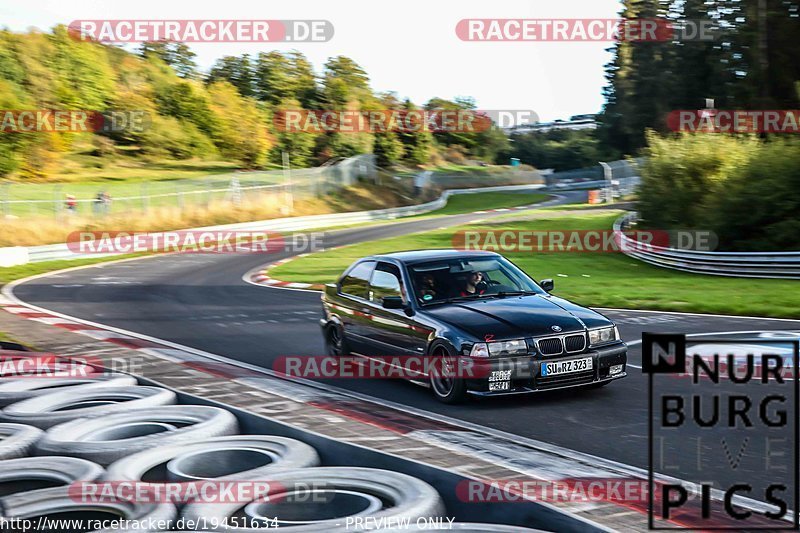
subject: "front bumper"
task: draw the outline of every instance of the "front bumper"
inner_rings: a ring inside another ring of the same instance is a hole
[[[480,376],[480,378],[466,380],[468,393],[478,396],[492,396],[529,393],[596,384],[619,379],[627,375],[627,344],[620,342],[606,346],[591,349],[579,354],[544,358],[540,356],[530,355],[492,359],[485,361],[470,360],[477,368],[475,375]],[[593,357],[592,369],[575,373],[550,376],[541,376],[541,367],[543,363],[578,358]],[[509,381],[508,389],[503,390],[490,390],[490,382]],[[612,375],[609,370],[620,365],[621,371]]]

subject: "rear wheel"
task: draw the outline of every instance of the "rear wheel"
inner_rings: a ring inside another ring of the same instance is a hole
[[[457,377],[457,357],[452,354],[445,346],[439,346],[433,349],[432,355],[434,360],[433,368],[429,375],[429,382],[436,398],[443,403],[454,404],[463,402],[467,398],[466,385],[463,379]]]
[[[345,340],[342,328],[338,324],[333,324],[328,327],[326,338],[326,347],[329,356],[336,358],[349,355],[349,349]]]

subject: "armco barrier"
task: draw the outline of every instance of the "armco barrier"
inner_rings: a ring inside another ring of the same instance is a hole
[[[628,256],[656,266],[687,272],[734,277],[789,279],[800,279],[800,252],[719,252],[683,250],[651,245],[637,245],[637,242],[621,233],[620,237],[623,251]],[[614,230],[620,232],[628,228],[636,216],[636,213],[629,213],[616,220],[613,226]]]
[[[401,207],[367,211],[282,218],[197,228],[192,228],[193,231],[264,231],[275,232],[302,231],[328,227],[381,220],[386,220],[426,213],[444,207],[451,195],[504,191],[533,190],[543,188],[541,184],[527,185],[501,186],[466,189],[457,189],[445,191],[438,199],[423,204]],[[5,258],[16,257],[19,262],[12,263],[7,266],[36,262],[120,255],[119,253],[103,253],[81,254],[72,252],[64,243],[30,247],[0,248],[0,266],[4,266],[3,262]]]
[[[23,247],[9,247],[5,248],[0,248],[0,267],[10,267],[25,264],[29,262],[28,248]]]

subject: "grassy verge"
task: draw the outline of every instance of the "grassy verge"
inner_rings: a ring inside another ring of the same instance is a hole
[[[470,195],[459,195],[451,197],[444,208],[422,215],[418,217],[431,217],[466,213],[481,209],[492,209],[500,207],[509,207],[534,203],[545,200],[549,195],[536,193],[529,194],[515,193],[478,193]],[[66,268],[100,263],[144,254],[133,254],[123,256],[90,258],[71,260],[59,260],[35,263],[5,268],[0,268],[0,286],[18,279]],[[379,206],[390,201],[389,199],[370,194],[368,190],[359,191],[350,191],[351,195],[363,193],[366,199],[355,202],[362,205],[366,202],[370,202]],[[348,201],[353,202],[353,199],[345,196],[333,196],[330,201],[332,205],[344,210]],[[335,226],[329,229],[342,229],[353,226],[376,225],[394,222],[392,221],[377,221],[366,224]],[[325,231],[324,227],[313,231]],[[373,208],[368,206],[362,208],[367,209]]]
[[[379,186],[371,184],[359,184],[319,198],[296,199],[292,213],[286,213],[284,194],[268,193],[243,197],[240,204],[236,206],[227,199],[219,199],[196,205],[151,207],[147,212],[133,212],[122,209],[119,213],[112,212],[104,216],[88,216],[63,214],[57,218],[53,215],[21,218],[6,218],[0,225],[0,246],[32,246],[41,244],[64,242],[71,232],[99,230],[156,231],[223,224],[283,217],[366,210],[407,205],[411,202],[399,187]]]
[[[25,348],[34,349],[35,352],[35,348],[30,345],[19,340],[0,330],[0,349],[19,350],[21,347],[24,351]]]
[[[110,257],[85,258],[72,260],[60,260],[46,261],[11,267],[0,268],[0,286],[16,280],[40,274],[68,268],[95,264],[146,255],[147,254],[132,254]]]
[[[475,211],[514,207],[536,203],[546,200],[550,196],[546,194],[534,193],[490,192],[480,193],[456,195],[449,198],[445,207],[420,216],[439,215],[449,215],[469,213]]]
[[[536,279],[552,278],[556,280],[556,294],[581,304],[597,307],[612,307],[794,318],[800,318],[800,294],[796,280],[740,279],[690,274],[654,267],[616,253],[536,252],[518,252],[504,254]],[[465,226],[359,244],[306,256],[271,269],[269,275],[280,280],[313,283],[327,283],[335,280],[346,267],[357,258],[377,253],[413,249],[436,248],[450,248],[454,231],[461,229],[495,229],[528,231],[609,229],[620,211],[540,212],[537,219]]]

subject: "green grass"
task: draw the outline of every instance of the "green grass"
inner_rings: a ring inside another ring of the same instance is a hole
[[[462,194],[450,197],[445,207],[424,215],[448,215],[468,213],[481,210],[485,210],[514,207],[542,202],[547,199],[550,195],[538,193],[485,192],[487,193]]]
[[[150,254],[130,254],[111,257],[104,257],[88,258],[69,260],[57,260],[32,263],[12,267],[0,268],[0,286],[16,280],[40,274],[68,268],[107,262],[127,258],[148,255]]]
[[[0,215],[30,216],[54,213],[57,206],[63,207],[67,194],[73,195],[78,200],[93,200],[99,192],[107,192],[116,203],[130,209],[139,209],[178,204],[176,193],[182,193],[181,201],[186,203],[204,202],[211,198],[221,198],[229,188],[236,166],[228,162],[191,160],[187,161],[144,161],[125,158],[120,158],[112,163],[99,161],[94,168],[88,163],[75,164],[82,156],[73,156],[65,160],[62,171],[46,181],[36,182],[13,181],[0,185]],[[281,170],[235,173],[242,186],[275,184],[283,181]],[[92,204],[79,203],[79,211],[88,215],[91,211]],[[201,190],[219,191],[210,195],[193,193]],[[2,203],[6,199],[10,201],[37,201],[34,203]],[[125,198],[151,195],[148,200]]]
[[[481,209],[488,209],[508,206],[525,205],[542,201],[546,199],[548,195],[535,193],[531,194],[515,193],[478,193],[469,195],[459,195],[451,197],[444,208],[429,213],[407,218],[430,217],[466,213]],[[71,260],[59,260],[25,264],[13,267],[0,268],[0,286],[18,279],[62,269],[105,262],[129,257],[133,257],[150,254],[132,254],[123,256],[90,258]],[[315,229],[315,232],[321,231],[345,229],[351,227],[392,223],[395,221],[376,221],[371,223],[352,224]]]
[[[475,165],[457,164],[452,163],[450,164],[446,164],[440,165],[430,170],[436,173],[452,173],[456,172],[477,173],[485,174],[490,172],[489,167],[484,167]]]
[[[504,254],[536,279],[553,278],[556,282],[555,294],[587,306],[624,308],[796,318],[800,318],[800,291],[795,280],[741,279],[689,274],[651,266],[618,253],[534,252],[516,252]],[[504,221],[502,225],[483,223],[359,244],[306,256],[271,269],[269,275],[280,280],[313,283],[328,283],[334,281],[346,267],[356,259],[370,254],[411,249],[450,248],[454,232],[460,229],[547,230],[609,229],[619,213],[581,211],[572,213],[545,213],[540,219],[525,221]]]

